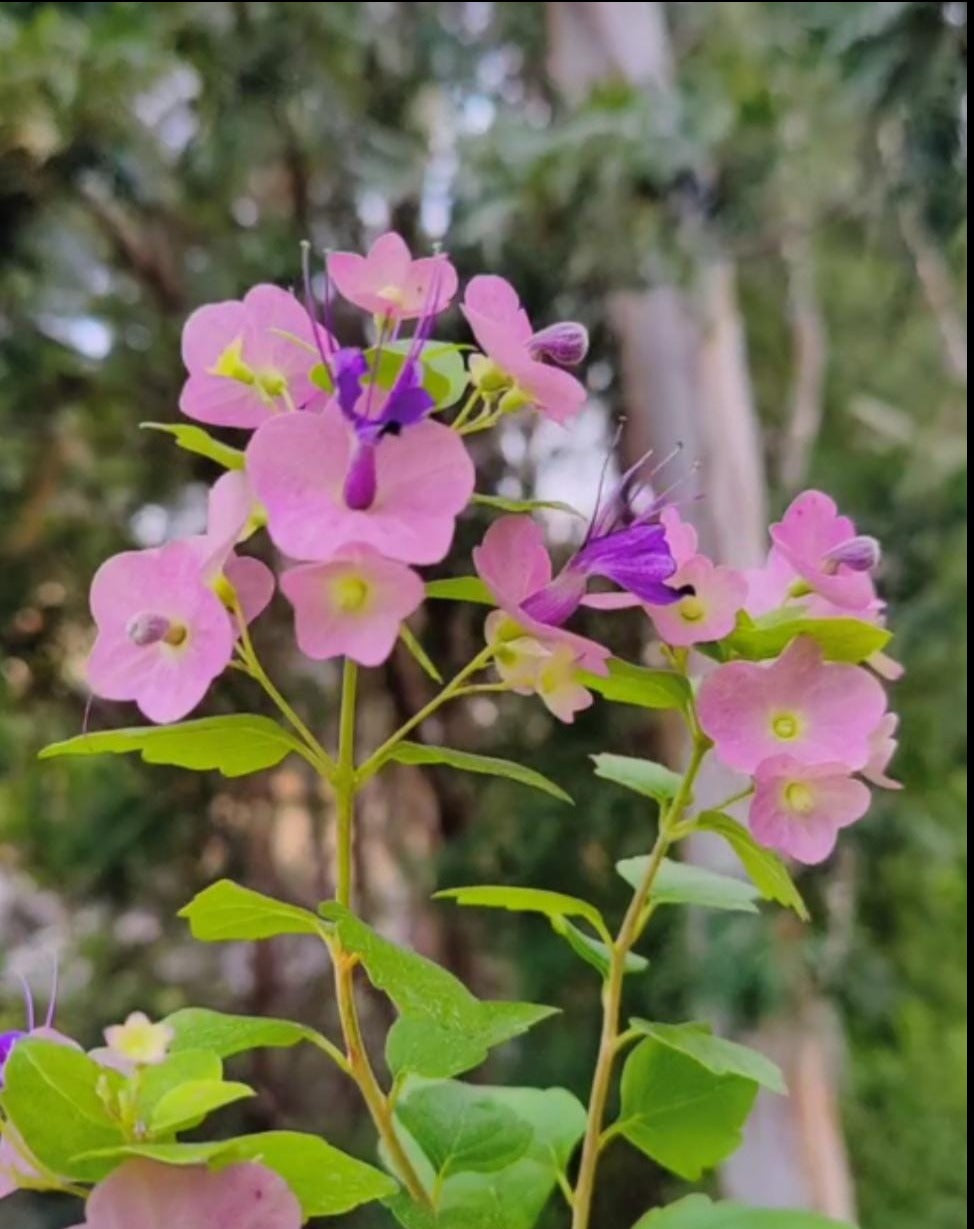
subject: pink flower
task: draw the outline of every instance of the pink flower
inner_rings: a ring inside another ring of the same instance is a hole
[[[351,546],[327,562],[302,565],[286,571],[281,578],[282,591],[294,607],[297,644],[303,653],[314,659],[325,659],[345,655],[365,666],[377,666],[387,659],[395,645],[402,621],[418,608],[424,597],[424,585],[419,576],[404,564],[385,558],[371,548]]]
[[[871,755],[870,741],[887,707],[882,686],[869,672],[852,665],[824,663],[821,650],[811,637],[797,637],[778,659],[768,665],[737,661],[721,666],[705,680],[698,697],[698,712],[702,729],[715,743],[717,755],[729,767],[752,773],[761,761],[784,752],[806,765],[834,761],[853,771],[864,768]]]
[[[870,739],[870,757],[861,774],[874,785],[881,788],[898,790],[902,788],[902,784],[886,775],[886,770],[898,747],[898,741],[895,737],[899,721],[898,715],[886,712]]]
[[[593,702],[592,694],[579,682],[577,661],[572,647],[561,643],[549,648],[536,639],[526,636],[504,637],[510,630],[508,617],[501,611],[494,611],[487,617],[487,641],[496,645],[494,663],[500,677],[515,693],[523,695],[536,694],[555,717],[567,724],[573,723],[575,714],[591,706]]]
[[[304,1220],[299,1202],[279,1174],[257,1163],[237,1163],[214,1173],[203,1166],[171,1166],[138,1157],[123,1163],[93,1189],[87,1200],[85,1222],[73,1229],[264,1229],[299,1229]]]
[[[189,417],[213,425],[253,428],[281,411],[302,408],[322,394],[310,380],[310,371],[319,361],[315,335],[308,312],[293,295],[275,286],[264,284],[251,288],[242,301],[230,300],[200,307],[188,318],[183,330],[182,355],[189,374],[180,398],[180,410]]]
[[[703,555],[696,555],[683,563],[667,583],[675,590],[688,585],[694,591],[674,603],[663,606],[649,605],[645,607],[661,639],[670,645],[685,646],[719,640],[730,633],[735,626],[737,614],[742,608],[746,597],[747,583],[742,574],[728,567],[716,565]]]
[[[190,540],[198,550],[203,578],[230,607],[236,602],[248,624],[261,614],[272,598],[275,585],[273,572],[259,560],[235,554],[234,547],[251,533],[259,519],[258,509],[246,474],[239,469],[223,474],[209,491],[206,533]]]
[[[489,630],[494,640],[509,640],[525,634],[534,639],[550,652],[560,645],[568,647],[579,668],[601,674],[607,673],[606,661],[610,653],[604,646],[556,625],[541,621],[526,610],[526,603],[549,585],[552,577],[551,560],[545,548],[541,528],[527,516],[504,516],[490,526],[481,544],[473,552],[473,560],[477,571],[510,621],[506,630],[495,619]]]
[[[805,764],[789,755],[775,755],[761,762],[755,771],[755,792],[750,806],[749,823],[754,837],[763,844],[807,864],[819,863],[827,858],[834,848],[839,830],[862,818],[870,806],[870,793],[865,785],[851,777],[842,763]]]
[[[456,271],[448,258],[442,255],[414,260],[405,242],[397,232],[387,232],[375,241],[366,256],[350,252],[332,252],[326,257],[329,276],[345,299],[366,311],[396,321],[401,321],[438,313],[446,308],[456,293],[458,283]]]
[[[810,589],[844,610],[859,611],[869,608],[875,602],[875,591],[871,574],[879,560],[879,547],[874,539],[857,535],[852,520],[838,514],[834,501],[822,492],[811,490],[798,495],[786,511],[782,520],[771,527],[772,540],[779,553],[795,570]]]
[[[350,509],[345,497],[345,480],[355,451],[356,437],[336,407],[329,406],[320,414],[297,414],[272,418],[255,433],[247,450],[247,470],[256,494],[267,510],[269,534],[280,549],[293,558],[316,562],[330,559],[350,544],[370,546],[388,558],[416,564],[438,563],[446,554],[452,541],[455,519],[473,494],[474,468],[461,439],[449,428],[437,422],[421,421],[398,435],[386,434],[375,444],[375,487],[368,504]]]
[[[769,552],[765,563],[761,568],[747,569],[744,573],[748,586],[745,608],[750,617],[757,618],[777,610],[790,601],[792,588],[801,579],[789,561],[773,546]]]
[[[180,720],[201,701],[212,681],[226,668],[232,656],[236,634],[228,611],[203,578],[198,543],[182,541],[143,551],[121,553],[100,565],[91,585],[90,605],[99,632],[87,664],[88,681],[94,694],[106,699],[134,701],[149,720],[162,723]]]
[[[698,554],[698,536],[694,526],[682,518],[677,508],[668,504],[660,510],[659,519],[664,528],[667,544],[674,560],[679,568]]]
[[[462,310],[489,363],[471,361],[471,374],[484,390],[502,394],[501,405],[506,400],[511,409],[532,406],[558,422],[566,422],[580,410],[586,399],[585,387],[567,372],[540,360],[546,357],[567,357],[579,361],[587,348],[587,338],[581,325],[570,326],[585,340],[583,344],[571,344],[562,324],[560,334],[553,336],[555,326],[535,334],[514,288],[505,279],[490,275],[481,275],[472,279],[466,288]]]

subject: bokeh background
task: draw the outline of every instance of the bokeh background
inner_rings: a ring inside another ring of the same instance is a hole
[[[330,892],[330,805],[297,765],[232,783],[117,759],[37,765],[37,749],[82,727],[89,576],[107,554],[199,528],[211,467],[137,424],[176,419],[181,321],[192,308],[265,280],[294,283],[300,239],[356,249],[392,225],[419,247],[443,241],[465,275],[488,267],[513,279],[538,322],[577,317],[591,328],[590,407],[568,433],[523,421],[479,449],[483,489],[592,503],[595,465],[625,416],[621,456],[685,441],[675,468],[705,493],[692,509],[711,548],[733,562],[754,562],[764,524],[802,483],[823,486],[886,548],[882,581],[907,677],[895,689],[902,720],[901,794],[881,796],[829,866],[801,875],[816,921],[800,933],[784,919],[668,920],[651,941],[652,974],[629,987],[639,1014],[678,1018],[699,1012],[774,1052],[792,1078],[789,1105],[763,1108],[743,1154],[714,1181],[750,1199],[858,1212],[863,1229],[957,1229],[965,1223],[966,5],[955,3],[0,3],[0,878],[1,1028],[20,1023],[19,973],[43,996],[55,952],[61,955],[61,1025],[86,1042],[136,1006],[160,1015],[187,1002],[335,1023],[323,956],[299,940],[222,950],[194,948],[174,911],[219,874],[308,903]],[[364,910],[389,932],[446,962],[480,992],[553,1002],[572,1013],[500,1052],[482,1075],[507,1082],[566,1083],[584,1096],[598,1026],[596,983],[538,919],[470,914],[428,902],[437,885],[506,880],[579,892],[616,915],[622,903],[612,861],[648,844],[644,812],[611,787],[594,789],[586,755],[600,748],[651,754],[668,735],[650,713],[600,707],[557,731],[538,705],[479,700],[447,713],[435,739],[526,756],[576,796],[573,810],[517,787],[402,769],[366,797],[358,856]],[[312,1053],[255,1054],[240,1065],[262,1095],[226,1127],[305,1126],[367,1156],[371,1138],[352,1091]],[[257,631],[264,653],[318,727],[334,728],[335,671],[295,661],[281,601]],[[620,1146],[607,1155],[598,1227],[620,1229],[680,1186]],[[367,685],[363,737],[376,740],[428,694],[412,660],[396,658]],[[445,669],[463,662],[480,634],[479,614],[441,607],[428,616],[423,641]],[[0,1205],[2,1229],[46,1229],[72,1221],[78,1209],[21,1195]],[[260,705],[242,680],[226,679],[206,703],[213,713]],[[647,627],[633,619],[614,633],[632,656],[643,652]],[[457,572],[484,526],[470,516],[458,535]],[[135,713],[96,703],[91,728],[132,721]],[[370,1031],[389,1023],[381,1000],[367,1000]],[[363,1229],[386,1222],[368,1211],[341,1223]]]

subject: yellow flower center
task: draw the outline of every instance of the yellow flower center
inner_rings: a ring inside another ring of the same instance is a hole
[[[797,716],[792,713],[779,713],[772,719],[771,726],[774,736],[781,740],[788,741],[795,739],[800,734],[800,725]]]
[[[399,286],[393,285],[388,285],[378,290],[378,297],[389,303],[392,307],[398,307],[402,306],[404,299],[402,290]]]
[[[345,574],[332,582],[332,597],[337,608],[344,613],[353,614],[361,612],[368,604],[371,594],[369,583],[360,576],[353,574]]]
[[[210,373],[251,385],[255,382],[256,377],[252,368],[242,358],[243,338],[237,338],[226,347],[213,367],[209,369]]]
[[[165,633],[162,638],[165,643],[173,647],[178,647],[184,644],[188,636],[188,629],[184,624],[173,622]]]
[[[279,397],[285,393],[288,386],[288,382],[285,376],[273,369],[264,369],[256,375],[256,382],[259,389],[267,398],[273,399]]]
[[[805,782],[795,781],[787,784],[784,791],[785,802],[792,811],[800,815],[807,815],[814,807],[814,797],[812,789]]]
[[[700,621],[706,616],[706,608],[700,598],[694,595],[682,598],[678,606],[680,617],[684,620],[691,623]]]

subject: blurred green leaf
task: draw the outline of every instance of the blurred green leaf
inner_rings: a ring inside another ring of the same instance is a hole
[[[477,577],[466,576],[441,579],[428,582],[426,586],[426,598],[436,600],[446,600],[494,606],[495,602],[484,582]]]
[[[561,801],[572,804],[572,799],[564,790],[537,771],[515,762],[454,749],[404,741],[397,744],[390,752],[388,758],[400,763],[414,765],[445,765],[467,772],[504,778],[543,792]]]
[[[797,611],[783,610],[752,621],[743,612],[738,618],[738,627],[721,643],[740,657],[750,660],[763,660],[777,657],[798,635],[808,635],[818,643],[826,660],[839,662],[858,663],[884,648],[891,639],[891,632],[875,624],[852,618],[808,618]]]
[[[178,1010],[166,1017],[164,1021],[173,1031],[171,1054],[194,1050],[208,1051],[223,1058],[257,1048],[287,1048],[313,1039],[319,1035],[309,1027],[289,1020],[228,1014],[201,1008],[188,1007]]]
[[[612,657],[608,662],[609,676],[602,676],[583,671],[578,673],[578,680],[586,687],[611,702],[652,709],[682,709],[688,704],[692,694],[687,680],[674,672],[649,669]]]
[[[181,1084],[165,1093],[156,1104],[148,1123],[148,1130],[154,1134],[168,1134],[196,1126],[211,1112],[240,1100],[254,1096],[254,1090],[244,1083],[219,1080],[200,1080]]]
[[[718,874],[704,868],[664,858],[655,880],[650,900],[653,905],[670,904],[682,904],[708,907],[724,910],[756,913],[757,908],[754,902],[760,894],[757,888],[746,881]],[[649,860],[647,855],[621,860],[616,867],[620,875],[635,889],[639,887],[646,872]]]
[[[177,446],[188,452],[211,459],[228,470],[244,468],[245,460],[244,452],[223,443],[198,426],[180,423],[143,422],[138,425],[143,429],[166,433],[173,437]]]
[[[422,1149],[439,1181],[451,1174],[465,1171],[490,1172],[505,1168],[525,1153],[533,1138],[532,1126],[479,1087],[452,1081],[422,1086],[411,1092],[399,1102],[395,1113]]]
[[[695,828],[720,834],[734,850],[752,881],[765,899],[775,901],[793,910],[803,920],[809,920],[808,909],[782,861],[773,851],[758,844],[747,828],[725,813],[717,811],[705,811],[695,818]]]
[[[813,1212],[751,1207],[728,1201],[713,1202],[707,1195],[692,1194],[668,1206],[651,1210],[637,1222],[633,1229],[851,1229],[851,1227]]]
[[[592,755],[597,776],[653,799],[662,805],[674,798],[682,782],[682,777],[668,768],[655,762],[638,758],[606,753]]]
[[[194,938],[207,942],[265,939],[285,934],[304,934],[321,936],[322,926],[314,914],[302,908],[279,901],[225,879],[207,888],[180,910],[178,916],[188,920]]]
[[[476,906],[490,908],[502,908],[517,912],[534,912],[544,914],[550,918],[581,917],[588,921],[597,932],[607,938],[608,932],[605,922],[599,910],[589,903],[562,893],[533,888],[509,886],[479,885],[441,890],[434,894],[434,899],[451,899],[461,906]]]

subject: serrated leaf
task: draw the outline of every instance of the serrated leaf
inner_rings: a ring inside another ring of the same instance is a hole
[[[139,1156],[173,1165],[207,1164],[224,1166],[243,1161],[254,1161],[274,1170],[285,1180],[300,1203],[305,1217],[337,1215],[365,1203],[391,1197],[397,1191],[397,1184],[381,1171],[340,1151],[316,1136],[290,1131],[270,1131],[222,1141],[193,1143],[124,1144],[90,1158],[103,1164],[128,1156]]]
[[[431,961],[378,935],[347,909],[333,901],[320,906],[321,916],[335,929],[344,950],[358,955],[371,982],[388,996],[401,1014],[387,1036],[386,1058],[394,1073],[410,1072],[439,1079],[458,1074],[482,1063],[489,1049],[524,1032],[556,1010],[529,1003],[484,1002],[476,998],[456,977]]]
[[[532,514],[539,511],[555,511],[571,515],[584,520],[583,514],[566,502],[509,498],[503,496],[475,493],[470,501],[474,504],[509,513],[520,514]]]
[[[754,901],[759,895],[757,888],[747,881],[719,874],[690,864],[664,859],[655,880],[650,899],[653,905],[682,904],[753,913],[758,912]],[[641,883],[648,864],[648,857],[640,856],[619,861],[615,869],[636,890]]]
[[[466,772],[503,778],[535,789],[573,805],[573,800],[563,789],[539,772],[513,761],[442,747],[405,741],[397,744],[389,753],[388,759],[408,765],[445,765]]]
[[[658,1023],[634,1017],[630,1022],[630,1027],[687,1056],[717,1075],[735,1075],[752,1080],[776,1093],[786,1096],[787,1090],[782,1073],[775,1063],[759,1052],[735,1042],[714,1035],[709,1025],[701,1022],[689,1022],[677,1024]]]
[[[596,775],[663,804],[671,800],[679,789],[682,779],[680,775],[660,764],[639,758],[605,753],[592,755]]]
[[[3,1106],[5,1114],[36,1158],[51,1172],[63,1178],[85,1181],[98,1181],[112,1166],[99,1159],[77,1160],[78,1154],[111,1147],[124,1142],[124,1136],[99,1095],[99,1087],[120,1087],[122,1080],[118,1073],[107,1071],[79,1050],[49,1040],[27,1039],[14,1046],[4,1068]]]
[[[565,918],[551,918],[552,927],[559,936],[565,939],[574,952],[583,960],[597,970],[603,978],[608,975],[610,968],[610,952],[605,943],[588,935]],[[634,952],[626,953],[623,967],[625,974],[643,972],[649,965],[649,961]]]
[[[884,648],[891,639],[891,632],[875,624],[849,617],[827,618],[808,618],[799,611],[783,610],[752,620],[745,614],[739,615],[737,628],[722,642],[725,647],[746,660],[763,660],[777,657],[798,635],[808,635],[818,643],[826,661],[858,663]]]
[[[735,1202],[725,1201],[714,1202],[704,1194],[692,1194],[668,1206],[651,1210],[639,1220],[633,1229],[852,1229],[852,1227],[812,1212],[750,1207]]]
[[[220,1108],[255,1095],[253,1089],[243,1083],[219,1080],[204,1080],[184,1083],[170,1090],[160,1098],[154,1109],[148,1125],[151,1133],[161,1135],[173,1133],[198,1124],[209,1114]]]
[[[467,577],[454,577],[431,581],[426,584],[426,599],[458,601],[491,606],[496,604],[488,588],[479,577],[465,576]]]
[[[734,1075],[717,1075],[684,1054],[651,1038],[640,1043],[627,1059],[622,1073],[620,1117],[614,1129],[647,1155],[686,1180],[697,1180],[703,1171],[721,1162],[740,1145],[742,1128],[753,1105],[758,1086],[753,1080]]]
[[[399,1103],[397,1115],[421,1148],[439,1179],[460,1171],[491,1172],[510,1165],[525,1153],[533,1138],[533,1131],[529,1124],[480,1088],[453,1080],[417,1088]]]
[[[453,899],[458,905],[506,909],[511,911],[540,913],[550,918],[582,917],[599,933],[608,938],[608,930],[600,911],[594,906],[578,898],[563,893],[534,888],[497,885],[479,885],[441,890],[434,894],[434,899]]]
[[[194,938],[209,942],[265,939],[284,934],[302,934],[321,935],[322,929],[317,917],[307,910],[261,894],[224,879],[203,890],[179,911],[178,916],[188,920]]]
[[[82,735],[47,746],[39,754],[40,759],[68,756],[139,753],[144,761],[151,764],[166,764],[198,771],[216,770],[228,778],[243,776],[275,766],[291,753],[307,754],[301,743],[288,731],[269,718],[250,714],[236,714],[199,719],[174,725],[129,728]]]
[[[223,443],[198,426],[187,424],[175,424],[152,422],[139,423],[140,428],[166,433],[173,437],[178,447],[193,454],[200,455],[212,460],[226,469],[243,469],[245,464],[245,456],[244,452]]]
[[[752,881],[763,897],[792,909],[801,919],[807,921],[809,914],[803,899],[781,859],[771,850],[759,844],[746,827],[725,813],[717,811],[705,811],[696,818],[695,825],[698,829],[719,834],[730,844]]]
[[[303,1041],[312,1041],[319,1036],[314,1029],[289,1020],[228,1014],[201,1008],[189,1008],[179,1009],[164,1020],[174,1033],[169,1053],[174,1055],[183,1051],[204,1050],[224,1058],[257,1048],[282,1048],[291,1047]]]
[[[652,670],[613,657],[608,663],[609,674],[605,677],[587,672],[579,672],[578,679],[586,688],[597,693],[610,702],[657,710],[684,709],[690,701],[692,693],[686,679],[672,671]]]

